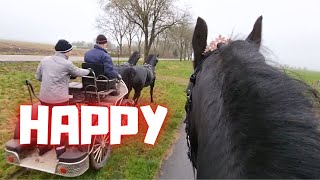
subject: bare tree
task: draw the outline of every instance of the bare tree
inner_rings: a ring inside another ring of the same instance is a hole
[[[144,54],[145,60],[149,53],[150,49],[157,36],[170,27],[174,26],[175,24],[179,23],[180,19],[182,19],[186,11],[181,11],[184,13],[175,13],[180,12],[178,7],[174,6],[174,0],[129,0],[131,1],[125,0],[104,0],[107,2],[107,6],[110,8],[118,9],[129,21],[135,23],[143,31],[144,35]]]
[[[191,24],[189,20],[185,20],[184,22],[176,25],[172,27],[168,30],[168,34],[171,40],[175,46],[179,54],[179,58],[181,62],[183,58],[185,61],[186,59],[187,58],[185,57],[190,56],[190,52],[192,35],[192,28]]]
[[[141,51],[142,53],[141,48],[143,37],[143,32],[139,27],[137,30],[137,35],[136,36],[137,42],[138,52],[140,52],[141,54]]]
[[[132,43],[134,38],[134,37],[138,35],[138,30],[139,30],[136,24],[132,23],[129,23],[129,24],[126,35],[125,37],[126,37],[128,44],[129,54],[131,54]]]
[[[152,46],[154,50],[153,49],[154,53],[158,52],[160,44],[160,40],[161,42],[160,37],[161,36],[157,36],[155,39],[155,40]]]
[[[170,29],[165,30],[159,37],[160,39],[159,45],[160,43],[158,50],[161,55],[162,56],[167,57],[169,57],[167,58],[172,57],[175,46],[175,44],[170,37],[169,31],[170,33]]]
[[[110,35],[117,43],[119,47],[120,55],[122,57],[123,40],[129,29],[130,25],[128,19],[124,18],[122,14],[119,10],[120,9],[105,7],[105,14],[97,19],[97,26],[99,30]]]
[[[192,47],[192,39],[193,31],[194,27],[189,24],[186,28],[184,35],[183,42],[184,40],[184,60],[191,60],[192,52],[193,52]]]

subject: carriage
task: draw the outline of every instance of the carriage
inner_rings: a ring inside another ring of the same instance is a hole
[[[74,177],[79,176],[90,168],[97,170],[101,169],[106,164],[111,153],[111,147],[109,137],[109,135],[102,135],[92,136],[92,140],[90,145],[72,146],[67,146],[66,151],[57,158],[56,153],[54,148],[51,150],[40,156],[38,152],[39,150],[36,144],[36,139],[31,136],[31,145],[23,145],[19,144],[19,122],[15,129],[14,138],[6,142],[5,153],[6,161],[11,164],[18,165],[18,166],[41,171],[67,177]],[[110,79],[104,76],[104,70],[103,65],[83,63],[81,67],[86,69],[91,68],[93,71],[87,76],[82,77],[82,82],[71,82],[69,85],[69,104],[78,106],[80,113],[80,106],[83,105],[106,106],[115,105],[130,105],[134,102],[123,98],[129,92],[125,84],[122,80]],[[30,81],[26,80],[26,85],[28,89],[32,106],[32,111],[36,112],[38,106],[42,102],[32,103],[33,96],[37,99]],[[93,123],[97,123],[97,120],[93,120]]]

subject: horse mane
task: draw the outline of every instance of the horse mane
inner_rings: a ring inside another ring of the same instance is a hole
[[[219,58],[212,59],[217,56],[210,56],[208,61],[217,61],[214,76],[220,77],[221,92],[214,92],[221,94],[221,112],[210,112],[211,115],[218,115],[219,122],[224,124],[219,127],[228,127],[226,134],[230,142],[220,142],[217,144],[229,144],[227,153],[231,156],[228,163],[230,168],[235,168],[234,174],[230,173],[229,177],[262,178],[320,178],[320,143],[318,109],[319,99],[318,92],[304,82],[291,77],[284,72],[272,66],[266,64],[265,58],[260,52],[256,45],[247,41],[241,40],[231,42],[220,49]],[[223,131],[226,129],[221,128],[216,131]],[[222,166],[219,162],[216,167]]]
[[[202,18],[198,18],[192,41],[194,52],[194,67],[197,74],[193,74],[188,87],[189,98],[186,105],[187,114],[186,118],[187,132],[190,145],[189,150],[190,158],[197,171],[197,178],[320,178],[320,143],[319,120],[319,93],[307,84],[266,63],[265,57],[260,53],[262,35],[262,15],[256,21],[250,34],[245,40],[232,41],[227,44],[218,46],[218,50],[210,54],[204,54],[207,36],[207,24]]]

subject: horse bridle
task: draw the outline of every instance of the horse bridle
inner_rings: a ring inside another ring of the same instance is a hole
[[[190,116],[192,104],[192,92],[193,88],[195,85],[197,75],[201,69],[201,67],[205,60],[212,54],[216,54],[219,52],[219,48],[216,49],[208,52],[204,54],[202,59],[200,61],[196,66],[194,72],[190,77],[189,84],[186,92],[187,96],[187,99],[185,107],[186,115],[184,122],[186,125],[185,129],[187,136],[188,153],[188,157],[191,161],[194,167],[197,168],[196,159],[196,158],[193,153],[196,150],[192,149],[190,138],[192,136],[191,123]]]

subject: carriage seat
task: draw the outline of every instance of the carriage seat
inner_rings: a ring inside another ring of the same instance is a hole
[[[84,76],[82,78],[82,83],[72,82],[69,85],[69,95],[72,95],[72,98],[69,99],[69,103],[72,104],[80,103],[90,96],[85,95],[84,92],[88,94],[92,93],[96,94],[96,91],[102,95],[102,93],[108,93],[117,92],[117,80],[115,79],[109,79],[105,76],[104,75],[104,65],[100,64],[88,63],[82,63],[82,68],[85,69],[91,68],[94,72],[94,74],[92,73],[88,74],[90,75]]]
[[[69,83],[69,93],[70,95],[76,93],[78,93],[82,91],[95,91],[95,88],[91,87],[85,88],[90,85],[92,86],[96,86],[98,92],[101,91],[107,91],[111,89],[117,89],[116,85],[117,81],[116,79],[109,79],[105,76],[104,75],[104,65],[100,64],[88,63],[82,63],[82,68],[85,69],[91,68],[94,72],[96,77],[91,73],[89,75],[85,76],[82,77],[82,83],[78,82],[73,82]]]
[[[6,149],[10,151],[17,152],[15,153],[20,153],[24,150],[33,148],[33,146],[36,142],[36,139],[34,138],[31,139],[31,144],[20,144],[20,140],[18,139],[13,139],[9,140],[6,144]]]
[[[103,64],[89,63],[83,63],[82,66],[83,69],[86,69],[91,68],[94,72],[96,77],[94,77],[92,73],[87,76],[83,76],[82,78],[82,82],[83,88],[84,88],[89,85],[95,85],[95,80],[98,91],[107,91],[111,89],[116,89],[116,84],[117,80],[115,79],[108,79],[104,74],[104,66]]]

